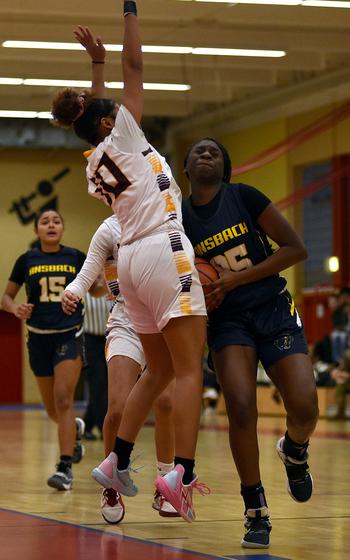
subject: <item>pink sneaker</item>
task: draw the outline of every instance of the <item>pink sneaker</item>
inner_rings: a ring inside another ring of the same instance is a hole
[[[193,489],[197,489],[202,495],[209,494],[210,490],[206,485],[198,482],[198,478],[196,476],[189,485],[184,485],[182,482],[184,471],[184,467],[178,463],[174,469],[164,476],[158,477],[155,484],[157,490],[175,509],[184,520],[190,523],[195,520],[195,513],[192,499]]]
[[[179,513],[178,513],[172,505],[156,490],[154,497],[154,500],[152,504],[152,508],[158,511],[159,515],[163,517],[180,517]]]
[[[117,470],[118,459],[117,456],[113,451],[108,456],[98,467],[94,468],[91,474],[94,479],[105,488],[112,488],[120,494],[132,497],[138,493],[138,488],[130,477],[130,466],[124,470]]]

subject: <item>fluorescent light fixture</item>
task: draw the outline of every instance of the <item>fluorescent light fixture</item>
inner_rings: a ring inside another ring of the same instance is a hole
[[[162,54],[182,54],[224,56],[266,57],[281,57],[286,55],[285,51],[246,49],[209,48],[203,48],[182,46],[156,46],[144,45],[142,48],[143,52]],[[4,41],[2,44],[3,47],[12,48],[26,48],[68,50],[81,50],[84,48],[80,45],[75,43],[57,43],[22,41]],[[105,47],[107,51],[122,52],[122,45],[106,44]]]
[[[335,0],[337,1],[325,0],[304,0],[302,4],[303,6],[333,8],[346,8],[350,9],[350,2],[348,1],[341,1]]]
[[[189,91],[191,88],[191,86],[187,84],[172,84],[152,83],[144,83],[142,87],[146,90],[163,91],[176,91],[180,92],[185,91]]]
[[[2,43],[3,47],[11,48],[34,49],[41,49],[64,50],[85,50],[81,44],[77,43],[51,42],[27,41],[11,40],[7,40]]]
[[[34,86],[58,87],[68,87],[87,88],[91,87],[91,81],[85,80],[67,80],[61,79],[63,80],[57,79],[23,79],[23,85]]]
[[[87,88],[91,88],[91,81],[83,80],[46,79],[10,78],[0,77],[0,85],[21,85],[30,86],[53,87],[64,87]],[[192,88],[189,84],[143,83],[144,90],[159,91],[174,91],[179,92],[188,91]],[[121,82],[106,82],[106,87],[110,89],[123,89],[125,83]]]
[[[19,78],[12,78],[0,77],[0,85],[19,85],[23,84],[23,79]]]
[[[37,118],[40,119],[50,119],[50,121],[53,117],[51,112],[46,112],[42,111],[37,113]]]
[[[222,48],[193,48],[193,54],[200,55],[206,55],[229,56],[256,57],[283,57],[286,55],[286,51],[268,50],[239,49]]]
[[[350,2],[343,0],[276,0],[192,0],[197,2],[218,3],[226,3],[231,5],[244,4],[269,5],[294,6],[316,7],[335,8],[350,8]],[[192,1],[190,0],[179,0],[182,1]]]
[[[0,118],[28,118],[28,119],[32,118],[36,118],[38,115],[38,113],[34,111],[26,111],[6,110],[0,110]]]
[[[301,0],[238,0],[238,2],[236,3],[243,4],[247,4],[278,5],[295,6],[301,4]],[[200,0],[198,1],[202,1],[204,0]]]
[[[143,90],[164,91],[187,91],[191,89],[191,86],[187,84],[173,84],[151,83],[143,83]],[[112,89],[123,89],[125,83],[121,82],[107,82],[105,87]]]
[[[77,50],[85,51],[84,47],[78,43],[48,42],[29,41],[7,40],[2,43],[2,47],[11,48],[57,50],[72,50],[79,51]],[[192,47],[178,46],[168,46],[146,45],[142,45],[142,51],[147,53],[166,54],[190,54],[192,50]],[[120,52],[124,49],[122,44],[105,44],[106,50],[110,52]]]

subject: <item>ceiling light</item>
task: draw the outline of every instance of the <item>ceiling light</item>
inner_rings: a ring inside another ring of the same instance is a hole
[[[316,7],[341,8],[350,8],[350,2],[348,1],[337,1],[339,0],[334,1],[330,0],[304,0],[302,4],[304,6]]]
[[[31,86],[54,87],[64,87],[87,88],[91,88],[91,81],[83,80],[46,79],[18,78],[14,78],[0,77],[0,85],[20,85]],[[161,91],[175,91],[179,92],[188,91],[192,88],[189,84],[153,83],[143,83],[144,90]],[[125,83],[121,82],[106,82],[106,87],[110,89],[123,89]]]
[[[0,77],[0,85],[19,85],[23,84],[23,79],[21,78],[12,78]]]
[[[240,49],[214,48],[205,48],[181,46],[158,46],[144,45],[142,48],[143,52],[162,54],[183,54],[225,56],[266,57],[278,57],[285,56],[285,51],[272,50]],[[76,43],[57,43],[22,41],[4,41],[2,44],[3,47],[12,48],[26,48],[67,50],[83,50],[82,46]],[[105,44],[106,51],[117,52],[122,51],[123,45]]]
[[[7,40],[2,43],[3,47],[11,48],[42,49],[65,50],[85,50],[83,46],[78,43],[51,42],[27,41]]]
[[[6,110],[0,110],[0,118],[36,118],[38,115],[38,113],[34,111],[26,111]]]
[[[207,55],[230,56],[257,57],[282,57],[286,55],[286,51],[268,50],[239,49],[221,48],[193,48],[193,54],[200,55]]]
[[[320,7],[331,8],[350,8],[350,2],[343,0],[275,0],[193,0],[198,2],[217,3],[226,3],[231,5],[244,4],[274,5],[291,6]],[[191,1],[189,0],[180,0],[183,1]]]

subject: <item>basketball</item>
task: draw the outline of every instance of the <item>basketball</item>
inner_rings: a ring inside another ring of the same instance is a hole
[[[219,275],[217,271],[209,262],[202,258],[196,256],[195,261],[195,265],[198,272],[201,284],[204,285],[213,282],[219,278]]]

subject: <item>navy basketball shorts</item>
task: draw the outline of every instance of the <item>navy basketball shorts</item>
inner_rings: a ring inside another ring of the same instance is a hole
[[[249,346],[255,348],[258,357],[264,368],[268,368],[287,356],[301,353],[307,355],[308,349],[301,320],[296,309],[292,298],[288,291],[284,291],[265,303],[252,309],[232,311],[230,316],[225,309],[225,314],[221,321],[217,318],[209,324],[208,335],[208,341],[210,349],[215,352],[219,351],[227,346]]]
[[[73,360],[80,356],[84,359],[83,339],[83,335],[76,337],[77,330],[75,329],[63,333],[43,334],[28,332],[27,346],[29,355],[29,360],[31,368],[35,376],[40,377],[49,377],[54,375],[54,367],[61,362],[67,360]]]

